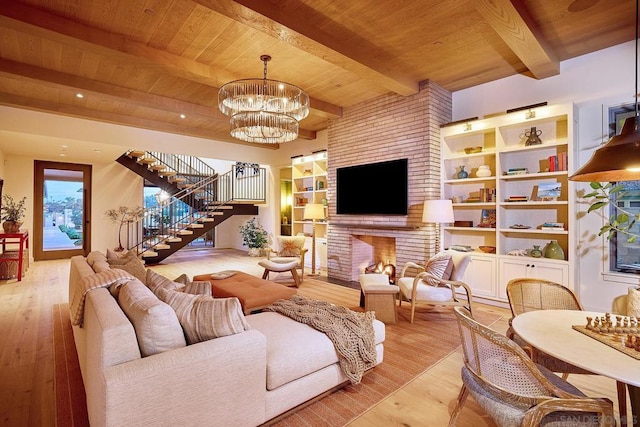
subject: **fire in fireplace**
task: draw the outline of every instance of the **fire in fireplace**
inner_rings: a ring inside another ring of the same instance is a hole
[[[386,264],[381,261],[370,265],[365,268],[365,274],[380,273],[389,275],[389,284],[395,284],[396,266],[387,262]]]

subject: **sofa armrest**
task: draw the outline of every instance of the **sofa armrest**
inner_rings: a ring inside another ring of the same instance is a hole
[[[210,425],[214,422],[219,425],[248,426],[259,425],[265,421],[266,373],[266,337],[254,329],[242,333],[215,339],[110,367],[105,370],[103,387],[94,399],[105,404],[104,413],[90,415],[90,424],[95,425],[115,426],[124,425],[181,425],[185,426]]]

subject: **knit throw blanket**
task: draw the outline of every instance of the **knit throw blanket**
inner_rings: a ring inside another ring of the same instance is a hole
[[[359,384],[366,369],[372,368],[376,363],[375,336],[373,326],[374,312],[355,312],[345,307],[333,305],[327,302],[310,299],[299,295],[295,295],[289,299],[277,301],[263,310],[277,312],[314,328],[324,333],[332,342],[338,354],[339,364],[342,370],[352,384]]]

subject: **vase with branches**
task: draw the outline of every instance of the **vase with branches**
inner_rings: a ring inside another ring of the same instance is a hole
[[[105,215],[115,224],[119,224],[118,233],[118,247],[114,250],[118,251],[122,251],[125,249],[122,245],[121,238],[121,232],[123,225],[136,221],[144,216],[145,210],[144,208],[139,206],[132,208],[125,206],[121,206],[115,209],[110,209],[105,212]]]

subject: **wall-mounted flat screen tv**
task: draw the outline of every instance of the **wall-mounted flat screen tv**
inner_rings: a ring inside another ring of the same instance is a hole
[[[336,208],[337,214],[371,215],[408,215],[408,159],[402,159],[338,168],[337,173],[336,191],[337,195]]]

